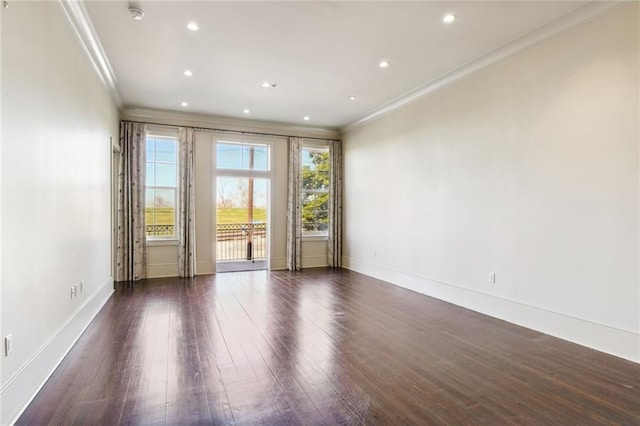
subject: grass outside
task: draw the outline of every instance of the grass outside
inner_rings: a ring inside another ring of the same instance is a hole
[[[146,218],[146,225],[175,225],[175,217],[174,208],[155,208],[155,222],[154,219],[154,208],[145,208]]]
[[[175,216],[173,208],[155,208],[155,222],[154,219],[154,209],[148,208],[146,210],[146,222],[149,226],[153,224],[160,225],[175,225]],[[248,209],[236,208],[217,209],[217,223],[223,224],[242,223],[247,223],[248,215]],[[266,222],[266,209],[254,209],[253,218],[253,222]]]
[[[217,209],[217,224],[247,223],[248,219],[248,209],[244,208],[228,208],[224,209]],[[256,208],[253,212],[253,222],[266,222],[266,209],[260,209]]]

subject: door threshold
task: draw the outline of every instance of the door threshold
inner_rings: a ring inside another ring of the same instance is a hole
[[[222,261],[218,261],[216,264],[216,273],[247,271],[267,270],[267,263],[266,259],[261,259],[252,261],[248,260]]]

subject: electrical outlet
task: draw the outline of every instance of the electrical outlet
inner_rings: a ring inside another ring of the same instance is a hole
[[[75,285],[70,288],[70,296],[72,300],[73,300],[77,293],[76,292],[76,285]]]
[[[489,276],[489,283],[494,284],[496,283],[496,274],[494,273],[490,273]]]
[[[12,345],[12,335],[10,334],[5,337],[4,342],[5,352],[5,356],[7,356],[11,353],[13,348]]]

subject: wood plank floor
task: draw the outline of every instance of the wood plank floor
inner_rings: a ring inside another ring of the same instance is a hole
[[[563,425],[640,424],[640,365],[613,357],[464,309],[350,271],[315,269],[295,273],[259,271],[221,274],[190,279],[161,279],[144,281],[131,287],[121,285],[19,420],[18,425],[59,424],[425,424],[489,424]]]

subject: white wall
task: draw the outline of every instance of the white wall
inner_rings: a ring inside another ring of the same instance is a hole
[[[350,268],[470,308],[629,359],[640,361],[639,206],[639,45],[638,4],[634,3],[618,8],[606,16],[541,43],[363,127],[356,128],[344,135],[345,181],[345,265]],[[487,282],[490,272],[496,273],[496,284]]]
[[[1,356],[0,424],[8,424],[30,399],[113,291],[110,269],[110,136],[118,138],[118,111],[75,34],[58,2],[11,2],[10,7],[2,10],[2,225],[2,336],[13,335],[13,352],[7,357]],[[83,280],[84,290],[71,301],[69,288]]]

